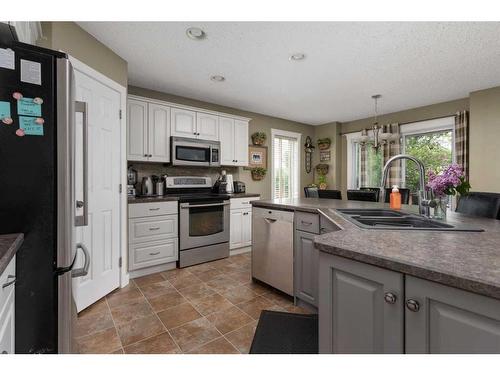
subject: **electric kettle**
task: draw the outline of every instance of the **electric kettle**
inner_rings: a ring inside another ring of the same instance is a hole
[[[146,195],[149,196],[153,195],[153,185],[152,178],[150,177],[143,177],[142,180],[142,195]]]

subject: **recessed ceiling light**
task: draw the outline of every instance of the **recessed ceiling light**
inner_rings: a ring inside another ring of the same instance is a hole
[[[220,75],[214,75],[210,77],[211,80],[215,82],[221,82],[225,81],[225,77]]]
[[[206,34],[202,29],[195,27],[191,27],[186,30],[186,35],[190,38],[194,40],[200,40],[205,39],[206,35]]]
[[[291,55],[289,59],[292,61],[297,61],[304,60],[306,56],[304,53],[295,53]]]

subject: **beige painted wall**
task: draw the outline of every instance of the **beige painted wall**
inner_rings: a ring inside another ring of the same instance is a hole
[[[469,109],[469,98],[464,98],[457,100],[441,103],[431,105],[392,113],[379,116],[379,123],[383,124],[396,122],[401,123],[412,122],[450,115],[454,115],[457,111]],[[340,163],[341,167],[340,176],[341,183],[340,188],[343,192],[344,196],[347,189],[347,155],[346,153],[347,145],[345,137],[341,137],[341,159]],[[359,131],[365,128],[371,127],[374,118],[363,119],[347,122],[341,124],[341,133],[346,133]]]
[[[127,66],[127,62],[106,46],[100,42],[81,28],[75,22],[42,22],[42,30],[43,38],[36,43],[40,46],[57,50],[62,50],[125,87],[127,87],[128,79]]]
[[[272,128],[302,133],[302,144],[308,135],[315,141],[314,127],[300,123],[228,107],[218,105],[160,92],[133,86],[128,86],[128,94],[132,94],[170,102],[223,112],[236,115],[252,118],[249,125],[249,135],[259,131],[265,132],[267,136],[266,146],[270,146],[271,132]],[[263,180],[259,181],[253,181],[250,172],[239,167],[238,178],[246,184],[247,193],[248,192],[261,194],[262,199],[271,199],[271,185],[270,160],[271,156],[268,151],[268,172]],[[300,168],[301,172],[300,189],[302,195],[303,193],[303,187],[313,182],[313,172],[309,174],[305,173],[305,154],[303,145],[300,145],[301,153],[301,163]]]
[[[499,161],[500,139],[500,87],[496,87],[490,89],[472,92],[470,96],[470,180],[473,190],[478,191],[495,192],[500,193],[500,168]]]

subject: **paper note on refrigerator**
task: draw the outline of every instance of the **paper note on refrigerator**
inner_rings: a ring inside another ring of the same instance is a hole
[[[11,118],[10,103],[11,102],[5,101],[0,101],[0,120],[4,119],[5,118]]]
[[[22,98],[17,101],[17,107],[18,115],[23,116],[36,116],[40,117],[41,115],[41,104],[37,104],[33,99],[34,98]]]
[[[36,118],[32,117],[19,116],[19,128],[24,130],[24,134],[26,135],[30,135],[43,136],[44,134],[43,124],[40,124],[36,123]]]
[[[14,70],[15,68],[15,53],[12,49],[6,48],[7,49],[1,48],[0,49],[0,68],[4,68]]]

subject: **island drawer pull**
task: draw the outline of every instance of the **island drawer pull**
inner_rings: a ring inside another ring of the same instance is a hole
[[[301,220],[301,224],[309,226],[313,224],[312,222],[306,222],[308,221]]]
[[[158,207],[156,208],[150,208],[149,211],[157,211],[161,208]]]
[[[150,253],[148,254],[152,256],[160,254],[159,250],[158,252]]]
[[[149,230],[151,231],[155,231],[160,229],[160,227],[150,227]]]
[[[2,289],[3,289],[15,283],[16,282],[16,278],[15,275],[8,275],[6,280],[14,278],[13,279],[13,280],[7,282],[2,285]]]

